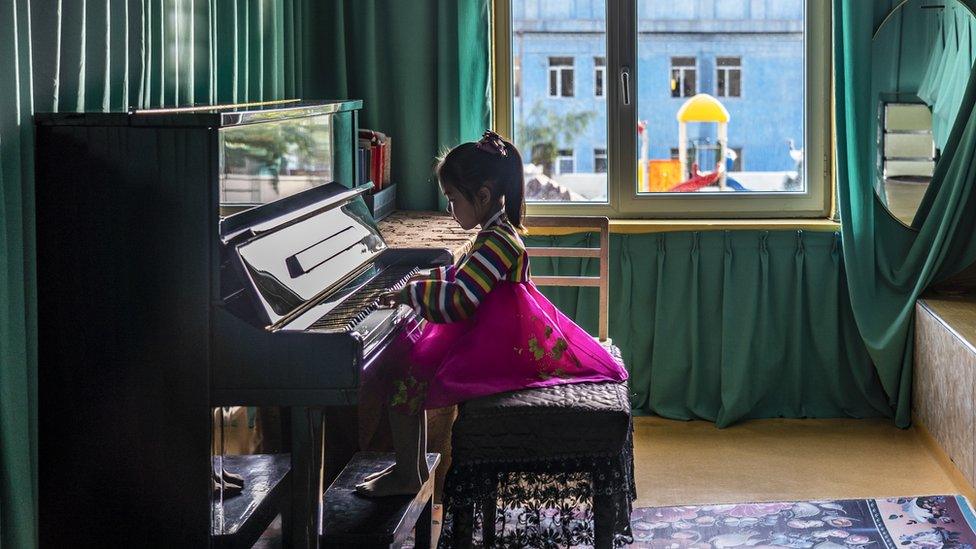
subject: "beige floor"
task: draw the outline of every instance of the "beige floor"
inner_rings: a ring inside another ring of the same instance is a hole
[[[703,421],[683,422],[638,416],[635,420],[635,464],[639,506],[839,498],[857,498],[935,494],[963,494],[976,504],[976,493],[944,455],[936,449],[925,431],[915,428],[903,430],[884,420],[753,420],[723,429]]]

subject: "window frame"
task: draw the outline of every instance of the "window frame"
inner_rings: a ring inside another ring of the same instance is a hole
[[[594,64],[594,78],[593,82],[594,86],[594,98],[602,99],[606,98],[607,83],[606,57],[602,56],[603,62],[602,66],[597,64],[597,60],[601,58],[600,56],[593,56]],[[600,89],[601,93],[597,93],[597,79],[601,80],[602,87]]]
[[[736,159],[734,162],[733,169],[729,171],[745,171],[744,166],[744,146],[733,146],[730,144],[727,149],[734,151],[736,155]],[[736,164],[738,165],[738,169],[735,169]]]
[[[744,74],[742,60],[742,56],[715,55],[715,95],[717,98],[734,99],[741,99],[743,96],[743,78]],[[729,77],[732,70],[737,70],[739,74],[739,95],[728,95],[730,78]],[[719,94],[719,74],[725,72],[726,86],[726,94]],[[733,66],[719,66],[719,59],[731,59],[733,58],[738,59],[738,64]]]
[[[572,174],[576,173],[576,153],[575,149],[557,149],[557,155],[555,159],[553,170],[554,174],[558,175],[567,174]],[[561,162],[568,159],[572,166],[571,170],[566,172],[562,171]],[[560,154],[567,151],[571,154],[568,155]]]
[[[575,67],[575,57],[571,56],[548,56],[547,74],[548,96],[551,99],[576,98],[575,90],[576,86]],[[568,70],[572,72],[572,85],[570,91],[570,95],[565,95],[563,85],[563,72]],[[553,65],[553,59],[559,59],[561,58],[567,58],[571,60],[572,64],[559,64]],[[556,76],[556,85],[557,89],[555,94],[552,93],[552,88],[551,84],[553,72]]]
[[[594,147],[593,151],[593,155],[594,173],[608,173],[607,169],[600,171],[597,170],[597,161],[602,159],[604,162],[604,167],[607,168],[609,167],[608,156],[608,149],[605,147],[600,148]],[[597,151],[603,151],[601,153]]]
[[[607,0],[606,96],[608,136],[607,202],[529,202],[527,212],[532,215],[599,215],[619,219],[827,219],[831,216],[835,178],[831,142],[833,136],[831,81],[831,0],[805,0],[804,5],[805,112],[804,141],[806,190],[802,192],[704,194],[662,193],[640,195],[637,190],[637,165],[638,137],[634,128],[638,119],[636,100],[625,106],[621,101],[624,72],[629,76],[631,96],[637,97],[639,79],[637,59],[637,0]],[[512,58],[513,42],[512,0],[492,0],[492,125],[499,134],[511,138],[513,134]]]
[[[699,60],[696,55],[669,55],[669,65],[668,80],[669,86],[674,83],[673,74],[677,69],[680,75],[676,88],[670,89],[672,99],[687,99],[699,93],[700,87],[700,75]],[[684,95],[683,83],[687,81],[686,74],[689,70],[694,71],[693,86],[693,92],[689,95]],[[689,58],[693,60],[693,65],[674,65],[675,59],[679,59]],[[679,95],[674,95],[675,89],[679,90]]]

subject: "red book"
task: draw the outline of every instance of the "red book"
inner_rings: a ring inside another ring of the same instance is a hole
[[[374,184],[374,191],[377,191],[389,185],[390,181],[390,138],[381,132],[367,129],[360,129],[358,134],[360,143],[368,143],[370,154],[370,165],[368,168],[369,178]]]
[[[371,146],[371,161],[370,174],[371,180],[374,184],[374,191],[379,191],[382,187],[382,147],[377,145]]]
[[[390,137],[387,137],[384,144],[383,163],[383,184],[384,188],[389,186],[391,183],[391,154],[392,146]]]

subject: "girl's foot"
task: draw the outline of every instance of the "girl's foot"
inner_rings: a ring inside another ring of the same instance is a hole
[[[389,473],[394,469],[395,465],[391,465],[383,469],[369,474],[364,477],[364,482],[370,481],[375,479],[381,476],[383,476]]]
[[[416,495],[421,487],[421,482],[417,471],[406,470],[402,467],[394,467],[389,472],[366,482],[361,483],[356,486],[356,493],[366,497],[383,497],[401,495]]]
[[[225,497],[230,497],[242,493],[242,486],[234,484],[225,483],[221,483],[219,479],[215,477],[212,477],[212,490],[214,494],[222,492]]]
[[[244,480],[243,476],[230,472],[225,469],[221,469],[221,475],[225,483],[235,485],[242,488],[244,484]]]
[[[395,465],[391,465],[381,470],[369,474],[364,477],[364,482],[370,481],[390,473],[394,469]],[[429,477],[429,471],[425,463],[420,464],[419,472],[422,483],[427,481]]]

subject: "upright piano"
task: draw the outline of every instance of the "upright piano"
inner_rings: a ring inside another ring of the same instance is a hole
[[[308,408],[355,404],[361,373],[382,357],[389,343],[408,326],[416,326],[409,307],[379,308],[376,301],[381,292],[400,287],[415,271],[451,262],[447,250],[390,249],[360,197],[371,185],[359,185],[355,155],[359,101],[325,101],[222,108],[208,107],[105,113],[36,114],[36,190],[40,541],[46,547],[103,545],[203,547],[229,545],[226,529],[242,518],[227,515],[233,501],[211,491],[213,466],[211,410],[225,406],[280,406],[301,412],[291,414],[290,500],[281,512],[304,528],[321,481],[308,434]],[[296,546],[308,542],[295,533]]]

